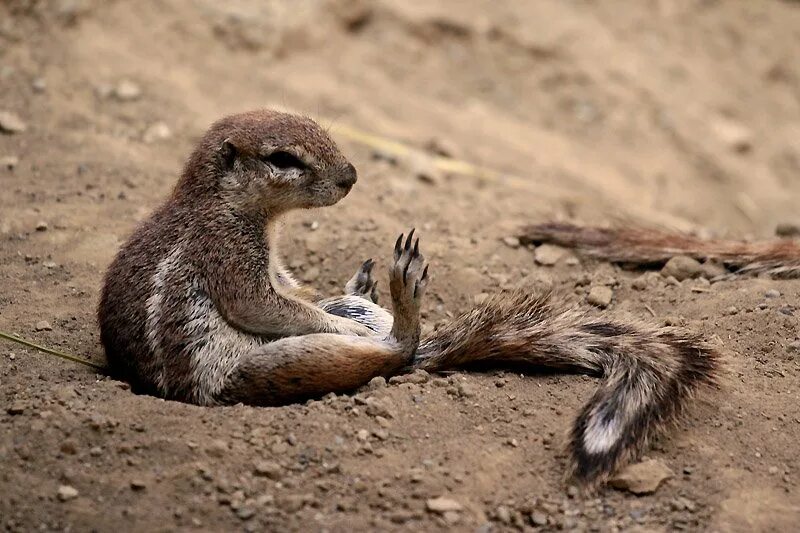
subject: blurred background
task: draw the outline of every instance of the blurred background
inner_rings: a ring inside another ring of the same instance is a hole
[[[527,2],[467,0],[456,2],[429,0],[176,1],[6,0],[2,9],[3,105],[26,120],[34,133],[58,130],[57,138],[47,141],[51,151],[62,148],[70,154],[58,164],[124,154],[123,168],[159,167],[172,174],[193,138],[221,114],[261,106],[278,106],[310,114],[326,124],[353,127],[409,145],[424,154],[446,155],[523,179],[500,184],[524,190],[531,216],[543,215],[592,217],[613,211],[685,228],[700,225],[718,232],[765,235],[793,213],[800,184],[800,67],[796,57],[800,38],[800,7],[789,1],[650,0],[625,4],[584,0]],[[436,194],[460,187],[464,181],[444,174],[441,185]]]
[[[796,355],[800,281],[667,282],[656,274],[640,276],[549,248],[532,252],[516,239],[521,225],[555,219],[586,223],[648,224],[735,238],[770,238],[778,225],[800,223],[800,2],[776,0],[283,0],[0,0],[0,329],[102,362],[94,311],[103,272],[125,237],[168,195],[195,141],[219,116],[252,108],[273,107],[309,114],[326,127],[359,170],[359,184],[338,206],[294,215],[285,232],[287,262],[301,279],[332,295],[367,256],[377,258],[382,273],[396,235],[416,225],[434,276],[422,314],[427,332],[499,289],[558,286],[568,301],[584,305],[590,286],[612,287],[605,311],[693,329],[737,354],[724,398],[649,453],[668,463],[675,477],[653,497],[637,499],[610,490],[591,500],[564,493],[559,438],[597,382],[580,377],[460,374],[432,383],[392,386],[376,393],[397,417],[381,426],[348,396],[288,408],[205,410],[132,395],[121,386],[78,367],[3,343],[0,397],[24,405],[0,421],[0,461],[9,460],[0,477],[0,515],[7,530],[56,529],[308,529],[355,530],[531,527],[624,530],[788,530],[797,524],[800,367]],[[280,462],[281,482],[252,475],[257,457]],[[441,514],[426,510],[427,498],[452,496],[464,509]],[[55,490],[64,483],[80,492],[74,501],[61,502]]]

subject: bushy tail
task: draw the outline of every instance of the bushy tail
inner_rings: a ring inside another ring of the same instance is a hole
[[[644,228],[608,228],[584,227],[563,223],[547,223],[525,227],[520,238],[522,242],[549,243],[577,249],[586,255],[614,262],[637,264],[662,264],[675,255],[685,255],[700,260],[715,260],[734,268],[737,274],[757,275],[763,273],[778,278],[800,278],[800,242],[784,239],[755,242],[704,239],[681,233]]]
[[[697,390],[714,385],[720,355],[697,336],[675,328],[660,328],[594,316],[579,310],[558,305],[550,295],[513,292],[496,295],[434,333],[420,344],[414,367],[432,371],[451,369],[475,362],[500,363],[519,363],[600,375],[604,380],[573,423],[569,445],[572,458],[572,474],[576,481],[588,484],[605,481],[613,472],[643,450],[652,436],[678,419]]]

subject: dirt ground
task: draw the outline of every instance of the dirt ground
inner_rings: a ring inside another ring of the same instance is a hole
[[[788,1],[655,0],[638,2],[463,0],[147,1],[7,0],[0,5],[0,108],[10,132],[0,136],[0,329],[103,363],[94,312],[104,270],[124,238],[169,192],[193,143],[212,121],[227,113],[270,105],[305,112],[327,125],[360,172],[359,184],[338,206],[294,215],[286,236],[289,264],[300,277],[332,295],[367,256],[386,263],[395,235],[416,225],[434,274],[423,316],[430,329],[489,293],[518,285],[559,287],[566,298],[582,306],[591,285],[611,285],[614,300],[604,313],[687,325],[721,347],[729,361],[721,392],[647,452],[674,473],[653,495],[637,496],[611,489],[577,495],[564,483],[563,437],[577,410],[593,391],[595,379],[570,375],[522,375],[509,371],[452,374],[279,408],[201,408],[132,394],[125,386],[87,368],[0,341],[0,524],[8,531],[430,530],[759,531],[788,531],[800,524],[800,327],[800,281],[749,279],[712,283],[694,279],[673,285],[654,272],[641,291],[631,285],[641,273],[582,259],[537,266],[532,250],[513,242],[521,224],[557,219],[586,223],[635,222],[743,238],[770,238],[777,223],[800,221],[800,4]],[[431,163],[438,154],[496,170],[481,177],[437,169]],[[406,156],[359,142],[350,127],[411,146]],[[426,502],[439,496],[457,501],[462,510],[431,513]],[[368,396],[381,400],[387,412],[377,418],[362,405]]]

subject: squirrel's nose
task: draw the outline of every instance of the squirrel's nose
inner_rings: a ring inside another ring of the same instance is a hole
[[[347,163],[341,173],[336,182],[337,186],[343,189],[349,189],[356,183],[357,179],[357,172],[355,168],[351,163]]]

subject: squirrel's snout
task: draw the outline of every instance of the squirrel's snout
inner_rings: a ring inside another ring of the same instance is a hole
[[[336,183],[337,187],[344,189],[350,189],[356,183],[357,179],[357,172],[355,168],[351,163],[347,163],[340,175],[337,179]]]

